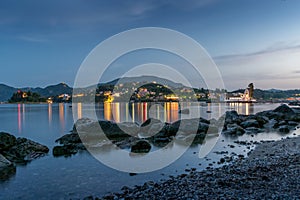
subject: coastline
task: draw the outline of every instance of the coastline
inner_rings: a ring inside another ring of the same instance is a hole
[[[255,149],[251,151],[246,159],[240,159],[236,160],[229,165],[225,165],[219,168],[209,169],[200,172],[192,171],[188,174],[183,174],[165,181],[156,183],[152,182],[148,182],[143,185],[134,188],[122,187],[122,193],[112,193],[101,198],[104,199],[214,199],[212,198],[224,199],[298,199],[300,195],[300,179],[298,178],[300,174],[300,137],[282,139],[278,141],[266,142],[257,145]],[[93,199],[93,197],[87,197]]]

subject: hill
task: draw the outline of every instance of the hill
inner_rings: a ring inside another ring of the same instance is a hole
[[[137,77],[128,77],[118,78],[112,81],[105,83],[105,85],[114,85],[122,83],[124,84],[125,83],[150,83],[155,82],[158,84],[164,85],[168,85],[170,87],[174,88],[178,88],[187,87],[180,83],[176,83],[172,81],[162,78],[151,76],[141,76]]]
[[[0,102],[8,101],[8,100],[12,95],[14,93],[18,90],[17,89],[6,85],[4,84],[0,84]]]
[[[73,89],[66,84],[64,83],[58,83],[60,84],[48,86],[44,88],[37,87],[35,88],[28,87],[20,88],[16,88],[8,86],[4,84],[0,84],[0,102],[5,102],[9,100],[13,94],[14,93],[18,91],[16,90],[29,91],[34,92],[39,94],[43,97],[56,96],[62,94],[67,94],[71,95]]]

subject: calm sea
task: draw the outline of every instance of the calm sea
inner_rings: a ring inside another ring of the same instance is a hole
[[[124,103],[110,103],[112,104],[86,105],[78,104],[71,106],[71,104],[4,104],[0,105],[0,131],[8,132],[18,137],[25,137],[46,145],[50,148],[49,155],[35,160],[24,166],[17,166],[17,173],[7,180],[0,183],[0,199],[59,199],[82,198],[90,195],[101,196],[111,192],[119,192],[124,185],[129,186],[140,185],[147,181],[159,181],[168,178],[169,175],[174,175],[185,173],[185,169],[196,168],[203,171],[211,162],[215,167],[219,165],[212,163],[218,161],[222,156],[213,152],[218,151],[234,151],[241,154],[247,154],[245,147],[227,148],[228,144],[237,139],[220,136],[213,150],[204,158],[199,158],[198,153],[201,145],[197,145],[189,148],[180,158],[170,165],[157,171],[130,176],[129,173],[121,172],[110,168],[101,163],[87,152],[80,153],[71,157],[52,157],[52,148],[56,145],[55,140],[71,130],[74,122],[73,117],[77,118],[88,117],[90,112],[96,107],[96,113],[99,119],[112,120],[118,122],[132,121],[140,124],[150,117],[160,119],[161,121],[172,122],[182,118],[189,118],[195,116],[194,110],[198,110],[201,117],[208,118],[217,118],[228,110],[236,110],[241,114],[250,114],[265,110],[274,109],[279,104],[221,104],[187,103],[180,106],[176,103],[161,103],[157,104],[143,103],[136,103],[132,104]],[[246,134],[238,140],[268,140],[279,139],[285,136],[275,133],[261,133],[254,137],[254,138]],[[179,115],[178,110],[188,108],[192,111],[187,115]],[[100,153],[110,155],[110,148]],[[112,156],[111,159],[119,159]]]

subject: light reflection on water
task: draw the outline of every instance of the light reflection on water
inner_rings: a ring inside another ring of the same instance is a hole
[[[168,122],[170,123],[178,120],[184,118],[202,117],[208,119],[213,118],[217,119],[227,111],[230,110],[236,110],[239,114],[243,114],[247,115],[252,114],[267,109],[273,109],[277,104],[262,104],[240,103],[232,103],[228,104],[222,103],[197,103],[199,102],[190,103],[186,102],[182,103],[175,102],[153,103],[144,102],[142,103],[116,103],[106,103],[93,105],[81,104],[74,105],[78,108],[74,109],[77,119],[84,118],[89,116],[83,116],[84,113],[92,112],[95,107],[98,119],[102,119],[112,121],[114,121],[118,123],[123,122],[136,122],[140,124],[145,121],[149,118],[155,118],[160,120],[163,122]],[[179,110],[189,109],[190,114],[181,114],[180,116]]]
[[[235,140],[254,140],[278,139],[285,136],[277,133],[261,133],[253,137],[250,135],[244,135],[238,138],[227,137],[221,136],[218,141],[212,152],[206,156],[210,159],[199,159],[198,154],[201,145],[194,145],[180,158],[175,162],[165,168],[154,172],[136,175],[131,177],[128,173],[120,172],[109,168],[100,163],[86,152],[78,154],[69,158],[54,158],[51,154],[51,150],[48,156],[42,158],[34,161],[25,166],[18,166],[16,175],[5,182],[0,184],[0,194],[3,199],[9,198],[14,199],[20,198],[23,199],[41,198],[49,199],[85,197],[94,194],[100,196],[112,191],[118,191],[125,185],[132,186],[150,180],[156,181],[168,177],[161,174],[173,175],[184,173],[184,169],[194,167],[199,170],[204,169],[214,160],[219,160],[221,156],[214,153],[216,151],[234,151],[237,153],[246,154],[244,147],[239,148],[237,144],[235,149],[228,149],[227,145]],[[200,116],[207,118],[217,118],[225,112],[232,109],[236,110],[241,114],[252,114],[263,110],[274,109],[279,104],[220,104],[188,103],[180,105],[173,102],[167,102],[163,103],[119,103],[90,105],[80,104],[75,105],[75,115],[79,118],[85,117],[84,113],[96,107],[98,119],[113,120],[117,122],[129,121],[141,123],[150,117],[159,119],[168,122],[173,122],[181,118],[187,118],[192,117],[195,109],[200,109]],[[28,138],[46,145],[51,149],[55,145],[54,141],[62,135],[68,133],[72,128],[73,124],[72,109],[69,104],[44,104],[40,105],[18,104],[11,104],[9,105],[0,105],[0,131],[5,131],[20,136]],[[119,159],[121,163],[121,158],[111,158],[113,145],[101,149],[100,153],[105,155],[109,159]],[[168,150],[174,152],[182,147],[177,141],[173,141],[174,145]],[[178,110],[186,108],[190,108],[190,114],[186,115],[179,115]],[[128,152],[128,157],[133,156]],[[209,137],[205,142],[209,143]]]

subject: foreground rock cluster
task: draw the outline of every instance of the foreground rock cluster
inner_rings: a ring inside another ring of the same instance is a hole
[[[214,169],[210,169],[200,172],[192,171],[188,174],[183,174],[160,183],[148,182],[143,185],[132,188],[127,187],[123,187],[123,192],[119,193],[109,194],[101,199],[299,199],[300,195],[300,137],[296,137],[274,142],[270,142],[261,144],[252,152],[246,160],[237,160],[230,165],[226,165],[220,168]],[[98,199],[91,196],[86,199]]]
[[[54,156],[67,156],[78,153],[77,152],[85,149],[85,147],[92,148],[98,148],[104,145],[111,144],[111,142],[121,148],[129,149],[134,153],[146,153],[150,152],[153,146],[160,147],[164,147],[172,141],[176,140],[186,145],[197,144],[202,144],[207,135],[213,136],[217,136],[220,132],[225,135],[234,136],[239,136],[245,134],[256,134],[262,132],[275,132],[288,133],[296,128],[300,121],[300,113],[283,104],[275,109],[267,111],[260,112],[254,115],[240,115],[235,111],[228,111],[223,116],[218,119],[212,119],[208,120],[203,118],[185,119],[179,120],[172,123],[164,123],[159,120],[150,118],[140,125],[128,122],[118,124],[110,121],[100,120],[102,121],[94,121],[90,119],[79,119],[74,126],[71,134],[68,134],[58,139],[59,146],[54,147],[53,152]],[[100,134],[100,126],[105,135]]]
[[[240,115],[235,111],[231,111],[226,113],[223,134],[234,135],[242,135],[245,133],[254,134],[262,132],[270,132],[275,131],[285,133],[289,133],[292,129],[293,131],[300,121],[300,115],[297,111],[290,108],[284,104],[275,109],[267,111],[260,112],[254,115]]]
[[[15,174],[16,170],[15,164],[25,164],[39,157],[43,156],[49,152],[49,148],[45,146],[25,138],[17,138],[14,136],[8,133],[2,132],[0,132],[0,171],[1,177],[0,175],[0,180],[5,180],[14,174]]]

